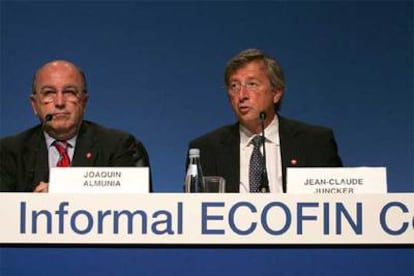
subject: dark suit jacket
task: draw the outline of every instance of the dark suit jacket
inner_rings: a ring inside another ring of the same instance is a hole
[[[294,166],[297,167],[335,167],[342,166],[341,160],[338,154],[336,142],[332,130],[323,127],[313,126],[297,121],[287,119],[283,117],[279,116],[279,130],[281,154],[282,165],[283,189],[286,193],[286,168]],[[225,126],[200,137],[190,142],[189,148],[199,148],[202,169],[204,175],[211,176],[221,176],[225,178],[226,182],[226,192],[239,192],[240,178],[240,145],[239,124]],[[291,164],[291,160],[296,160],[296,165]]]
[[[42,181],[49,182],[49,176],[48,153],[42,127],[39,125],[16,135],[0,139],[0,191],[19,192],[32,192],[37,185]],[[78,134],[75,150],[71,166],[78,167],[119,167],[150,166],[147,152],[142,143],[138,141],[131,135],[117,130],[109,129],[88,121],[83,121]],[[152,192],[151,178],[150,174],[150,189]]]

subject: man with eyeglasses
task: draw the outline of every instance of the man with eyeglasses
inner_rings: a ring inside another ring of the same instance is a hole
[[[64,60],[56,60],[44,64],[34,75],[30,100],[34,113],[40,119],[40,124],[15,136],[5,137],[0,140],[0,192],[48,192],[49,168],[58,166],[91,167],[131,167],[140,166],[149,167],[149,158],[144,145],[129,134],[117,130],[109,129],[89,121],[83,120],[84,113],[89,97],[85,75],[81,69],[72,63]]]
[[[280,116],[279,112],[285,88],[284,75],[282,69],[276,60],[257,49],[248,49],[241,52],[229,61],[226,66],[224,79],[228,94],[229,101],[238,120],[236,124],[225,126],[204,135],[190,142],[189,148],[199,148],[203,174],[209,176],[223,176],[226,181],[226,192],[237,192],[246,193],[264,192],[281,193],[286,192],[286,167],[326,167],[343,166],[338,154],[337,145],[332,130],[322,127],[314,126]],[[264,129],[264,148],[261,135],[263,131],[262,125]]]

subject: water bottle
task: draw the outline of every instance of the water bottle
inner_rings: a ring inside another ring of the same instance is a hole
[[[189,162],[185,180],[185,192],[188,193],[195,193],[202,192],[203,182],[203,175],[200,160],[200,150],[196,148],[193,148],[189,150]]]

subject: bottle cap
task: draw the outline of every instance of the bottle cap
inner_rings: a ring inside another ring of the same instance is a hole
[[[200,157],[200,150],[197,148],[191,148],[189,151],[189,155],[190,159],[192,157]]]

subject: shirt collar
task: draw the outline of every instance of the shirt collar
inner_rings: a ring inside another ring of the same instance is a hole
[[[265,137],[267,142],[276,144],[278,146],[280,141],[278,133],[279,125],[278,115],[275,115],[272,121],[265,129]],[[239,123],[240,143],[243,147],[247,147],[256,134],[253,133],[245,127]]]
[[[53,146],[53,143],[57,140],[46,133],[48,132],[43,132],[45,137],[47,147],[49,148],[49,147]],[[77,135],[75,135],[75,136],[68,140],[65,141],[68,143],[69,147],[74,148],[74,147],[76,143]]]

